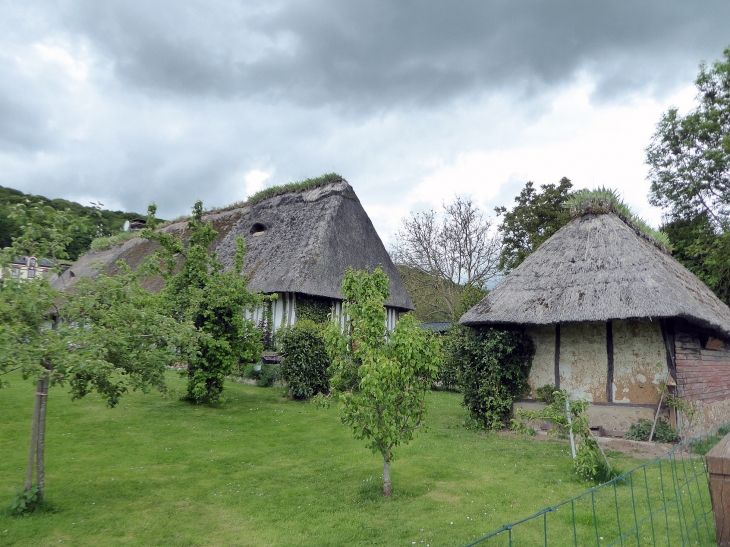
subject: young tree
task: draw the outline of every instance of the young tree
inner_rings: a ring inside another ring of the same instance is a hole
[[[391,496],[390,462],[395,458],[394,450],[398,445],[408,443],[423,424],[425,413],[425,397],[438,371],[439,353],[437,340],[418,327],[418,321],[410,315],[402,316],[392,334],[387,332],[384,303],[389,295],[389,279],[379,267],[372,274],[348,270],[343,278],[342,291],[345,298],[343,309],[347,321],[343,332],[333,324],[327,334],[328,350],[333,361],[332,396],[339,400],[342,422],[351,427],[354,438],[366,440],[368,448],[384,457],[383,496]]]
[[[503,237],[503,246],[499,259],[498,268],[506,274],[515,268],[545,241],[567,223],[570,219],[570,213],[564,206],[570,194],[572,182],[564,176],[557,185],[551,184],[540,185],[542,192],[536,191],[532,182],[528,182],[515,200],[516,204],[510,212],[506,207],[495,207],[496,214],[505,216],[498,228]]]
[[[251,321],[245,319],[244,311],[263,304],[263,296],[249,292],[247,288],[248,277],[243,274],[245,247],[243,237],[237,237],[233,268],[226,271],[214,252],[208,251],[217,234],[211,223],[202,221],[203,206],[201,201],[196,201],[188,226],[191,233],[187,243],[171,234],[156,230],[154,218],[157,207],[150,205],[147,227],[141,236],[159,242],[163,249],[156,255],[165,265],[158,270],[166,282],[160,294],[165,311],[171,317],[180,322],[191,321],[197,333],[195,346],[183,357],[187,365],[188,385],[187,399],[198,403],[223,403],[224,380],[240,362],[256,361],[262,350],[261,333]],[[178,260],[183,264],[178,268]]]
[[[475,288],[484,296],[488,283],[498,275],[497,264],[502,241],[492,231],[492,221],[483,215],[471,199],[457,196],[452,204],[444,205],[442,218],[433,210],[422,213],[414,213],[402,220],[392,251],[392,255],[409,293],[413,295],[419,317],[425,320],[442,320],[457,321],[466,310],[463,305],[463,293],[467,290],[472,300]]]
[[[42,501],[45,488],[44,459],[46,414],[49,386],[69,384],[73,399],[81,398],[94,389],[108,399],[108,405],[115,406],[122,394],[132,389],[164,388],[164,366],[173,360],[178,347],[184,345],[188,337],[185,329],[155,312],[154,297],[141,289],[138,278],[127,268],[118,276],[82,280],[73,291],[63,293],[52,289],[47,278],[20,279],[10,276],[11,261],[18,256],[29,255],[51,259],[57,266],[59,259],[65,258],[65,248],[75,227],[66,213],[37,205],[29,207],[21,204],[13,213],[22,229],[22,235],[13,241],[13,245],[0,253],[0,266],[3,274],[0,287],[0,375],[19,370],[37,384],[25,489],[16,504],[22,509],[29,500]],[[36,470],[36,486],[32,483],[34,461]]]

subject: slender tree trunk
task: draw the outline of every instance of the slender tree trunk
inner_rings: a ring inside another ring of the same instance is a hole
[[[48,391],[50,380],[47,375],[42,381],[42,389],[40,397],[40,402],[38,426],[38,438],[36,464],[36,478],[39,491],[39,503],[43,499],[45,480],[44,466],[45,430]]]
[[[390,472],[390,457],[389,453],[383,455],[384,459],[383,485],[383,496],[390,497],[392,493],[391,481]]]
[[[32,423],[31,441],[30,444],[27,469],[25,487],[25,491],[29,491],[32,487],[33,469],[35,457],[35,453],[37,445],[41,398],[44,398],[38,394],[43,392],[43,378],[37,382]]]

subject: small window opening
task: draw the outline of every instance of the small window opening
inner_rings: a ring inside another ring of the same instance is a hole
[[[259,236],[263,234],[267,229],[267,227],[263,224],[259,223],[255,223],[251,228],[250,233],[254,236]]]

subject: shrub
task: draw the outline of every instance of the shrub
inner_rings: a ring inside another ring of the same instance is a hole
[[[652,441],[656,442],[669,443],[675,443],[679,442],[680,438],[679,434],[671,426],[666,420],[662,419],[657,421]],[[639,422],[632,424],[628,432],[624,438],[631,440],[642,441],[648,441],[652,426],[652,421],[640,418]]]
[[[288,383],[291,397],[297,399],[306,399],[320,393],[329,393],[329,367],[330,363],[323,335],[322,327],[310,320],[303,319],[299,321],[292,327],[284,331],[281,337],[281,345],[284,358],[282,364],[282,377]]]
[[[130,232],[124,232],[111,236],[94,238],[91,242],[90,249],[98,251],[107,249],[117,244],[125,242],[140,234],[137,232]]]
[[[281,366],[277,364],[263,364],[259,373],[256,386],[261,387],[272,387],[276,382],[282,378]]]
[[[452,327],[443,334],[440,341],[441,355],[441,363],[438,374],[434,383],[434,389],[449,391],[460,391],[459,366],[459,362],[460,350],[465,332],[464,327]],[[434,332],[431,336],[438,336]]]
[[[276,381],[280,380],[282,376],[280,364],[272,364],[249,363],[244,367],[242,374],[243,377],[248,379],[255,380],[258,387],[272,387]]]
[[[14,516],[27,515],[33,512],[41,503],[40,491],[38,486],[35,485],[28,490],[22,490],[16,494],[11,507],[11,514]]]
[[[475,423],[486,429],[500,429],[508,423],[511,412],[513,401],[527,392],[529,386],[527,382],[535,350],[533,342],[526,334],[516,331],[508,331],[491,328],[479,328],[455,327],[462,330],[452,350],[452,355],[458,364],[464,398],[462,404],[469,412]]]

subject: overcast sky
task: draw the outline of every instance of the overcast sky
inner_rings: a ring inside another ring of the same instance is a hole
[[[208,207],[225,206],[265,187],[338,171],[352,184],[383,239],[388,241],[404,214],[449,202],[455,194],[471,195],[488,214],[498,205],[510,205],[525,182],[552,183],[567,175],[577,187],[606,186],[617,189],[636,212],[657,226],[662,213],[648,206],[644,151],[662,112],[673,105],[685,111],[693,105],[698,64],[718,59],[730,42],[730,1],[615,0],[484,0],[455,2],[420,0],[192,1],[0,0],[0,184],[27,192],[142,213],[153,200],[164,218],[185,214],[198,197]]]

